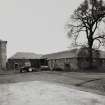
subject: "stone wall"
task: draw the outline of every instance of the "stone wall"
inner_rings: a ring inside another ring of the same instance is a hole
[[[25,63],[30,62],[30,63],[32,67],[39,68],[40,66],[40,60],[38,59],[8,59],[7,66],[8,70],[14,70],[15,69],[15,65],[16,63],[19,67],[20,68],[26,65],[25,64]]]
[[[60,59],[52,59],[48,60],[48,65],[51,70],[56,69],[61,69],[65,71],[74,71],[78,69],[77,63],[77,59],[75,58],[62,58]]]
[[[83,71],[87,70],[87,69],[89,66],[89,59],[87,58],[63,58],[61,59],[52,59],[48,60],[48,65],[51,71],[52,70],[58,68],[63,70],[66,71]],[[93,59],[93,64],[92,64],[94,68],[93,69],[97,71],[97,70],[104,71],[105,71],[105,59]]]
[[[15,70],[16,69],[15,64],[19,65],[18,66],[18,69],[23,66],[24,66],[25,62],[28,62],[30,60],[18,59],[9,59],[7,63],[7,69],[10,70]]]

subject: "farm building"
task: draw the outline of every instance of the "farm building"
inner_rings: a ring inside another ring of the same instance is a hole
[[[0,40],[0,70],[5,70],[6,68],[7,55],[7,49],[6,44],[7,46],[7,41]]]
[[[8,69],[11,70],[17,69],[18,71],[19,68],[24,66],[25,65],[31,65],[32,67],[39,68],[41,64],[44,64],[44,60],[39,58],[43,55],[28,52],[17,52],[17,53],[13,55],[13,56],[8,59],[7,66]]]
[[[14,55],[8,59],[7,65],[8,69],[12,70],[16,69],[20,69],[19,68],[24,66],[24,64],[28,64],[32,66],[32,67],[39,68],[42,66],[48,66],[50,70],[56,70],[73,71],[84,70],[88,68],[89,66],[89,59],[90,59],[88,55],[88,52],[86,48],[81,48],[79,49],[74,49],[60,52],[49,54],[43,55],[31,53],[23,52],[19,52]],[[91,51],[93,52],[93,62],[92,64],[94,68],[99,68],[100,71],[105,69],[105,53],[104,51],[96,50]]]
[[[51,70],[57,69],[61,69],[67,71],[75,71],[80,70],[81,67],[81,70],[88,68],[89,64],[89,60],[88,53],[86,48],[81,49],[83,48],[79,49],[74,49],[61,52],[60,52],[49,54],[42,56],[43,59],[47,59],[48,61],[48,65]],[[93,51],[93,63],[92,65],[96,68],[100,67],[105,68],[105,53],[104,51],[94,50]]]

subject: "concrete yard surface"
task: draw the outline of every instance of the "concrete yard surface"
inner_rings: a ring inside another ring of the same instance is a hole
[[[42,81],[30,81],[26,82],[13,83],[5,84],[0,84],[0,105],[105,105],[105,96],[99,95],[92,93],[82,91],[78,90],[68,87],[66,87],[58,83],[53,83]]]

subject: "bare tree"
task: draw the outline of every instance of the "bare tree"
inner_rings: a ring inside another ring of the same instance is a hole
[[[105,28],[104,30],[102,30],[104,26],[105,18],[105,4],[103,0],[84,0],[84,2],[76,9],[71,17],[72,22],[67,24],[68,34],[70,38],[73,37],[75,42],[75,44],[79,45],[76,42],[78,38],[81,34],[85,35],[86,35],[87,43],[86,43],[88,47],[90,56],[90,65],[91,67],[92,59],[92,50],[93,46],[96,41],[98,42],[98,48],[102,45],[104,45],[105,33],[104,34],[105,30],[104,32]],[[85,34],[84,33],[85,31]]]

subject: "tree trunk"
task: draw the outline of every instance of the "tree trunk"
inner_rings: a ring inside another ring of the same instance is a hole
[[[93,59],[92,52],[92,48],[89,48],[89,69],[90,69],[94,66],[92,65],[93,63]]]
[[[89,50],[88,54],[89,52],[89,69],[92,69],[93,67],[93,57],[92,50],[93,42],[92,38],[88,41],[89,47],[88,51]]]

